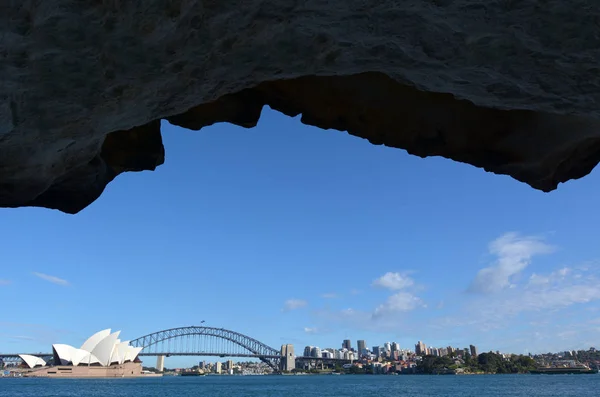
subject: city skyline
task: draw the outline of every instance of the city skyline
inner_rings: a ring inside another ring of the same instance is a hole
[[[301,125],[299,121],[266,109],[259,125],[253,131],[220,123],[197,133],[165,125],[166,163],[154,172],[118,176],[97,202],[75,216],[38,208],[0,209],[5,235],[1,241],[0,299],[3,315],[0,324],[0,351],[44,351],[52,343],[80,344],[93,330],[113,327],[135,336],[184,325],[211,325],[241,332],[276,347],[290,342],[298,350],[309,344],[336,348],[343,339],[365,339],[371,349],[373,341],[395,341],[406,348],[421,339],[437,346],[477,346],[482,351],[496,350],[518,353],[587,349],[600,339],[599,258],[594,227],[600,220],[596,207],[600,194],[600,174],[596,171],[584,179],[562,184],[557,191],[546,195],[510,178],[439,158],[422,159],[336,131],[325,131]]]

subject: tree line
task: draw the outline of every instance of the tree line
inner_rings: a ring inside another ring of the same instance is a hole
[[[473,357],[469,354],[466,355],[462,363],[460,361],[448,356],[440,357],[428,355],[422,357],[422,359],[417,365],[417,372],[421,373],[430,374],[442,373],[448,370],[456,370],[462,368],[465,372],[474,373],[507,374],[526,373],[536,368],[536,363],[532,358],[522,355],[516,356],[514,355],[507,359],[500,355],[492,352],[479,354],[477,357]]]

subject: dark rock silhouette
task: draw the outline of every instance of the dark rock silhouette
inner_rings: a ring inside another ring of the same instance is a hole
[[[121,172],[151,170],[165,162],[159,120],[194,129],[225,121],[249,128],[256,125],[264,104],[289,115],[302,114],[302,123],[345,131],[375,143],[404,149],[417,156],[442,156],[510,176],[545,192],[555,189],[559,183],[587,175],[600,160],[600,72],[600,3],[589,0],[539,1],[494,0],[486,2],[463,0],[392,1],[250,0],[246,2],[175,0],[92,1],[70,0],[22,1],[0,4],[0,207],[41,206],[75,214],[99,197],[106,185]]]

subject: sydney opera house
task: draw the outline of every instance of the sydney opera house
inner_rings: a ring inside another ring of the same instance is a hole
[[[19,356],[27,366],[33,370],[25,376],[34,377],[125,377],[140,376],[142,371],[141,363],[138,358],[141,348],[130,346],[128,341],[121,341],[119,337],[120,331],[112,333],[110,329],[106,329],[91,336],[78,348],[64,344],[54,344],[52,348],[53,356],[50,361],[50,365],[40,357],[25,355]]]

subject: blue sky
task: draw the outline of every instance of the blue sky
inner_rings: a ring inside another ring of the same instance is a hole
[[[369,346],[397,340],[402,347],[413,347],[419,339],[436,346],[477,344],[481,350],[496,349],[518,353],[590,347],[600,338],[600,247],[598,243],[600,176],[597,171],[581,180],[569,182],[548,195],[510,178],[441,158],[420,159],[399,150],[374,145],[342,132],[319,130],[265,108],[259,126],[250,130],[222,123],[200,131],[190,131],[163,124],[166,163],[153,172],[123,174],[110,184],[100,199],[76,216],[39,208],[0,209],[2,224],[0,282],[0,352],[49,351],[51,343],[81,344],[93,332],[109,327],[122,330],[122,337],[131,339],[158,330],[201,323],[239,331],[277,348],[283,343],[292,343],[300,350],[307,344],[338,348],[343,338],[366,339]],[[183,365],[196,359],[169,358],[166,366]]]

